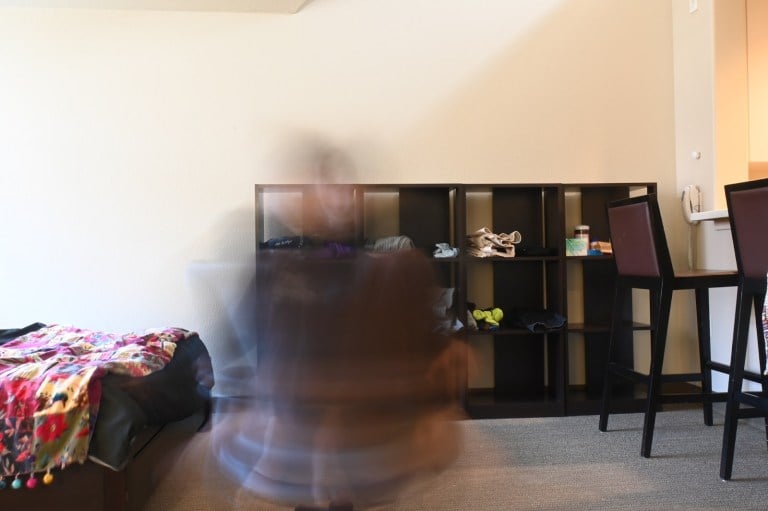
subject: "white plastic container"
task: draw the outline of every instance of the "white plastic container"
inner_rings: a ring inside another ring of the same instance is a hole
[[[589,243],[590,233],[590,225],[576,225],[574,228],[574,238],[581,239],[586,239]]]

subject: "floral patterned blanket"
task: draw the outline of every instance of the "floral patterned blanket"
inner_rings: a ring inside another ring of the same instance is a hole
[[[46,472],[49,481],[51,468],[63,468],[72,463],[82,463],[87,459],[90,436],[98,414],[101,391],[101,378],[109,372],[141,377],[163,368],[173,356],[177,343],[193,333],[180,329],[149,330],[142,333],[116,334],[52,324],[0,345],[0,483],[5,478],[13,478],[14,487],[20,487],[19,475],[28,474],[27,487],[36,485],[35,473]]]

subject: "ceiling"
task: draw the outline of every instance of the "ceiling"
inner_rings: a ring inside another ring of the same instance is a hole
[[[113,9],[158,10],[201,11],[259,12],[266,13],[283,13],[292,14],[297,12],[311,0],[0,0],[0,7],[70,8]]]

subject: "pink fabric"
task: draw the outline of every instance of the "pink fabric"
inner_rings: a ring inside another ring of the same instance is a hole
[[[151,330],[143,333],[116,334],[58,325],[52,325],[24,335],[0,346],[0,477],[17,477],[21,474],[31,474],[86,461],[91,433],[98,413],[101,393],[100,379],[108,372],[141,377],[163,368],[172,358],[177,343],[191,333],[180,329]]]

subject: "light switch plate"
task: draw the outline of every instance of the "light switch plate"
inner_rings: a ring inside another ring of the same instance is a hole
[[[698,10],[698,0],[689,0],[689,13],[692,13]]]

